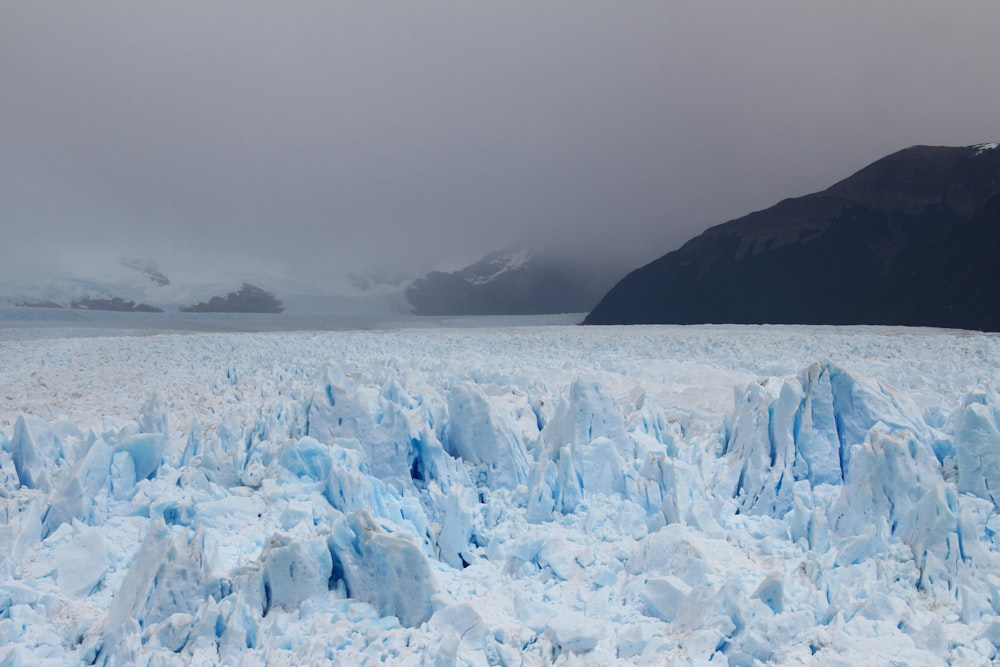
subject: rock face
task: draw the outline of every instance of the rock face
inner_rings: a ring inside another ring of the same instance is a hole
[[[217,296],[213,297],[208,301],[182,308],[182,312],[250,313],[280,313],[284,311],[283,303],[271,293],[254,285],[244,282],[238,292],[230,292],[225,298]]]
[[[580,262],[573,262],[524,250],[512,250],[493,253],[458,271],[448,273],[434,271],[414,281],[404,292],[416,315],[521,315],[587,312],[621,274],[610,269]]]
[[[1000,312],[992,307],[1000,293],[1000,265],[995,261],[1000,247],[1000,151],[995,143],[968,147],[911,147],[882,159],[824,191],[783,201],[768,209],[713,227],[678,249],[629,274],[610,291],[584,320],[589,324],[636,323],[760,323],[913,325],[1000,331]]]

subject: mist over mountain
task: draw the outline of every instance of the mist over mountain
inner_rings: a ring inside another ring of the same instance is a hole
[[[915,146],[887,156],[821,192],[782,201],[771,207],[711,228],[678,249],[625,276],[586,317],[587,324],[638,323],[765,323],[898,325],[1000,330],[1000,314],[994,306],[1000,293],[1000,265],[995,261],[1000,244],[1000,151],[995,143],[964,147]]]
[[[407,300],[417,315],[523,315],[582,312],[588,311],[623,272],[612,263],[560,256],[550,252],[538,252],[526,249],[512,249],[489,254],[480,260],[454,272],[432,271],[412,282],[405,290]]]
[[[874,324],[1000,330],[1000,315],[993,306],[1000,293],[1000,149],[993,143],[962,147],[916,146],[886,156],[822,191],[781,201],[773,206],[711,228],[670,253],[625,276],[616,253],[583,252],[571,238],[561,250],[518,247],[488,254],[456,271],[430,271],[415,279],[406,270],[353,272],[328,281],[295,279],[254,266],[254,272],[219,274],[209,280],[163,270],[153,259],[123,258],[100,267],[5,278],[2,295],[10,305],[128,311],[249,312],[279,313],[289,306],[297,315],[382,312],[439,316],[470,315],[523,315],[590,312],[584,323]]]
[[[235,275],[220,272],[210,279],[162,270],[159,263],[151,258],[121,257],[110,261],[102,261],[98,258],[56,271],[44,265],[27,274],[5,275],[0,284],[0,301],[16,307],[49,308],[68,308],[83,310],[154,313],[171,312],[206,313],[279,313],[285,309],[281,300],[272,290],[285,291],[296,296],[302,293],[313,295],[320,292],[319,288],[283,280],[278,276],[251,272]],[[254,283],[267,284],[269,290]]]
[[[966,145],[996,135],[1000,92],[994,76],[1000,6],[995,0],[966,0],[961,9],[930,0],[895,3],[716,2],[627,4],[577,0],[570,10],[558,3],[309,3],[295,8],[254,0],[193,8],[186,3],[121,3],[99,0],[71,7],[41,2],[5,3],[0,24],[0,148],[0,289],[10,268],[58,272],[70,265],[122,255],[155,258],[164,277],[197,287],[175,302],[186,306],[237,289],[245,281],[279,293],[252,273],[328,285],[348,273],[454,271],[493,251],[528,242],[596,262],[612,253],[638,267],[713,225],[791,196],[820,190],[864,163],[911,144]],[[124,293],[122,298],[164,307]]]

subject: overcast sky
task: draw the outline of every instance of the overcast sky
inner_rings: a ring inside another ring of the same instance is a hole
[[[158,258],[167,266],[249,265],[319,277],[335,271],[440,265],[524,241],[563,245],[577,252],[608,252],[638,265],[663,254],[706,227],[795,196],[825,188],[883,155],[914,144],[961,145],[1000,140],[1000,3],[995,0],[724,1],[254,2],[55,2],[11,0],[0,7],[0,262],[46,262],[45,256],[128,254]]]

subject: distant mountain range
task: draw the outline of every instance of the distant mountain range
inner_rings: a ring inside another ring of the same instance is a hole
[[[526,249],[516,249],[492,253],[460,270],[451,272],[432,271],[420,277],[398,272],[380,273],[375,271],[330,277],[330,281],[301,281],[275,276],[253,274],[252,278],[212,276],[207,283],[186,274],[171,275],[151,259],[90,260],[84,267],[65,271],[39,271],[30,275],[0,276],[0,301],[13,306],[126,312],[245,313],[289,313],[298,318],[314,316],[355,316],[365,318],[375,315],[406,317],[416,315],[463,316],[488,315],[531,315],[587,312],[625,271],[621,269]]]
[[[588,312],[621,274],[612,268],[576,260],[569,260],[526,249],[512,249],[490,254],[458,271],[450,272],[433,271],[413,281],[405,290],[406,298],[416,315],[523,315]]]
[[[213,296],[209,300],[188,305],[176,301],[184,297],[168,288],[172,283],[152,259],[120,258],[107,268],[105,274],[99,277],[59,276],[36,277],[37,283],[24,289],[28,292],[42,292],[46,297],[13,299],[13,305],[21,307],[46,308],[70,308],[74,309],[125,312],[163,313],[167,310],[190,312],[277,313],[284,311],[281,300],[272,293],[248,282],[243,282],[238,291],[229,293],[225,296]],[[207,291],[212,288],[196,289],[195,291]],[[147,300],[159,305],[151,305]]]
[[[709,229],[680,248],[627,275],[610,290],[585,319],[586,324],[652,323],[760,323],[908,325],[1000,331],[1000,156],[997,143],[965,147],[912,147],[885,157],[822,192],[782,201],[772,207]]]
[[[82,271],[35,275],[9,274],[0,279],[1,299],[15,306],[144,312],[212,312],[279,313],[286,309],[297,316],[394,314],[437,315],[527,315],[588,312],[585,324],[690,323],[853,324],[927,326],[1000,331],[1000,153],[997,143],[964,147],[912,147],[887,156],[824,191],[782,201],[772,207],[711,228],[675,250],[621,278],[624,271],[610,262],[519,248],[492,253],[457,271],[432,271],[415,279],[400,273],[355,274],[321,284],[271,276],[214,278],[206,285],[185,276],[169,277],[150,259],[122,259]]]

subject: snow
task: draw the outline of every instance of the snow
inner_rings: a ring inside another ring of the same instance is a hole
[[[493,282],[506,273],[520,269],[531,261],[534,256],[533,251],[524,248],[495,253],[464,269],[460,272],[468,283],[475,285],[483,285]]]
[[[722,664],[988,664],[1000,658],[1000,495],[1000,337],[926,329],[795,327],[589,327],[439,328],[255,333],[157,333],[110,326],[106,329],[35,328],[22,323],[0,333],[0,665],[195,665],[330,664],[491,665]]]

